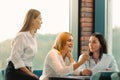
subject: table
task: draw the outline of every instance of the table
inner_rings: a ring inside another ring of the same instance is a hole
[[[53,77],[49,77],[49,80],[90,80],[90,76],[67,76],[61,77],[57,77],[51,76]]]

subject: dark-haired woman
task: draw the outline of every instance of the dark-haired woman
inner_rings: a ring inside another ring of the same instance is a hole
[[[107,53],[107,48],[106,41],[102,34],[98,33],[94,33],[90,36],[89,41],[89,45],[88,43],[89,47],[89,50],[90,60],[85,62],[82,66],[78,67],[80,68],[76,70],[75,74],[78,75],[89,75],[94,74],[98,72],[107,71],[118,71],[118,68],[115,60],[113,56]],[[80,55],[79,59],[80,61],[80,57],[81,57]]]

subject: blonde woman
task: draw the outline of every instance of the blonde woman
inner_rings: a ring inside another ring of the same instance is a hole
[[[12,43],[12,48],[10,57],[8,59],[8,64],[6,70],[5,76],[5,80],[36,80],[40,79],[34,74],[33,75],[31,68],[32,70],[32,61],[34,57],[36,52],[37,52],[37,44],[35,36],[35,32],[36,33],[38,29],[40,29],[42,23],[41,14],[38,10],[34,9],[30,9],[27,13],[25,18],[24,21],[22,29],[18,32]]]
[[[41,77],[40,76],[40,80],[48,80],[48,77],[53,76],[65,76],[65,75],[73,73],[74,69],[75,70],[87,60],[89,59],[89,55],[85,54],[82,55],[82,59],[78,62],[76,63],[73,58],[71,54],[71,52],[73,48],[73,38],[72,34],[71,34],[68,32],[61,32],[63,33],[59,33],[59,35],[57,37],[52,49],[50,50],[45,59],[43,73]]]

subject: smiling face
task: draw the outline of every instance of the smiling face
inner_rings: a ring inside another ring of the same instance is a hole
[[[73,37],[71,35],[67,40],[64,47],[62,48],[67,51],[71,51],[73,47]]]
[[[94,37],[96,36],[91,36],[89,40],[89,46],[90,52],[96,53],[95,52],[99,53],[100,49],[101,46],[99,41],[98,38]]]
[[[73,38],[72,34],[71,34],[68,32],[62,32],[61,34],[60,32],[58,36],[57,36],[54,44],[53,47],[54,48],[61,52],[62,55],[66,55],[67,52],[71,52],[73,47]]]

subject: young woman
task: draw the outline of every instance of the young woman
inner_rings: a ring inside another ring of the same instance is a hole
[[[34,9],[30,9],[27,13],[24,21],[22,29],[20,30],[12,42],[12,48],[10,57],[8,59],[8,63],[5,73],[5,80],[39,80],[39,79],[36,75],[32,73],[32,61],[34,57],[36,52],[37,52],[37,44],[35,36],[35,32],[36,33],[38,29],[40,29],[42,22],[41,18],[41,14],[38,10]]]
[[[41,77],[40,76],[40,80],[48,80],[48,77],[53,76],[64,76],[71,73],[75,70],[87,60],[89,59],[89,55],[85,54],[83,54],[81,59],[80,61],[76,63],[73,58],[71,54],[71,53],[73,46],[73,38],[72,34],[71,34],[67,32],[63,32],[61,33],[57,36],[57,37],[52,49],[50,51],[47,55],[45,59],[43,73]]]
[[[85,62],[85,63],[76,70],[76,74],[79,75],[89,75],[94,74],[98,72],[107,71],[118,71],[118,68],[115,60],[113,56],[108,54],[107,53],[107,47],[106,42],[102,34],[98,33],[94,33],[90,36],[89,41],[89,47],[90,53],[89,51],[90,59],[90,60]],[[80,58],[79,59],[80,61]]]

